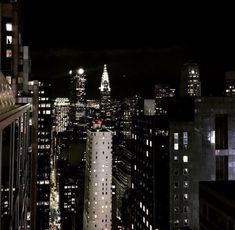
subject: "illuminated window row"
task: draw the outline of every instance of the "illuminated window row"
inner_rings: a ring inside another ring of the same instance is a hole
[[[174,150],[179,150],[179,133],[177,132],[175,133],[174,134],[174,139],[173,137],[174,146]],[[183,148],[186,149],[188,148],[188,132],[183,132]]]

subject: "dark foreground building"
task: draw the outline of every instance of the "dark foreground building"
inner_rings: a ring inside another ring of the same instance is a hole
[[[216,181],[212,182],[199,182],[199,207],[200,213],[199,211],[200,228],[201,230],[222,229],[226,230],[231,230],[235,228],[235,196],[234,198],[235,190],[235,181]]]
[[[32,150],[31,146],[32,138],[29,136],[32,131],[29,120],[31,108],[31,104],[16,105],[13,97],[13,93],[4,76],[1,73],[0,78],[0,82],[2,86],[0,92],[0,186],[1,184],[0,197],[1,204],[0,213],[1,218],[0,221],[0,229],[29,229],[28,222],[30,220],[32,207],[30,205],[35,202],[30,202],[31,198],[30,194],[30,185],[32,184],[30,172]]]

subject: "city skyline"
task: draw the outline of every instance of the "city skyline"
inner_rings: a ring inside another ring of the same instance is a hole
[[[235,65],[234,57],[235,45],[229,24],[222,20],[215,20],[216,11],[212,7],[208,11],[198,5],[187,5],[185,10],[179,5],[153,6],[145,3],[128,5],[119,2],[114,5],[92,4],[69,2],[34,2],[27,0],[0,0],[0,187],[0,229],[63,230],[77,229],[92,230],[178,230],[186,229],[190,230],[235,229],[235,206],[233,200],[235,173]]]
[[[233,41],[233,35],[225,36],[218,34],[223,31],[222,25],[226,24],[224,19],[218,25],[212,12],[208,13],[208,20],[203,14],[195,18],[189,15],[197,13],[197,7],[178,11],[162,7],[162,12],[156,15],[149,6],[137,7],[135,12],[128,7],[124,7],[120,2],[115,10],[108,5],[106,9],[102,4],[94,11],[91,7],[87,8],[86,3],[79,8],[75,3],[65,4],[57,3],[55,11],[53,1],[45,7],[41,2],[35,3],[25,0],[23,4],[24,37],[25,43],[30,45],[31,50],[33,79],[41,78],[55,80],[54,96],[67,96],[61,85],[68,84],[67,77],[67,72],[71,69],[79,68],[81,66],[87,70],[88,97],[98,97],[97,87],[103,64],[107,64],[110,69],[110,80],[113,87],[112,97],[130,96],[128,89],[122,91],[123,95],[119,95],[118,88],[124,80],[126,84],[133,84],[132,94],[139,92],[147,94],[153,84],[169,82],[178,83],[180,76],[180,67],[189,60],[197,62],[201,71],[202,88],[209,88],[203,91],[209,91],[208,95],[218,93],[211,85],[204,86],[207,81],[215,81],[216,86],[221,87],[225,71],[235,68],[233,57],[234,46]],[[87,20],[90,15],[96,17],[95,21]],[[142,82],[143,78],[149,82]],[[39,16],[43,11],[43,17]],[[184,24],[184,18],[188,19]]]

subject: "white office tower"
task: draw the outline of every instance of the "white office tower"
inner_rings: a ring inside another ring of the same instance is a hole
[[[97,121],[93,123],[93,128],[88,129],[87,136],[86,165],[85,184],[84,215],[83,230],[91,230],[95,229],[104,230],[112,230],[112,132],[101,125],[101,121]]]
[[[68,98],[56,98],[54,104],[54,111],[55,125],[55,129],[56,133],[60,133],[66,131],[66,129],[69,124],[69,109],[70,103]]]

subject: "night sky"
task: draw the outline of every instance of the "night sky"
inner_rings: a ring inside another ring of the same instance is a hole
[[[234,20],[222,15],[214,9],[207,9],[203,6],[187,6],[183,8],[179,6],[167,6],[140,4],[141,5],[116,2],[111,6],[103,4],[99,5],[89,2],[83,4],[76,1],[65,1],[61,2],[55,1],[35,1],[23,0],[23,18],[24,26],[23,34],[24,44],[30,46],[32,61],[32,79],[52,80],[54,96],[68,96],[68,71],[82,66],[86,69],[87,74],[88,98],[99,97],[98,89],[103,68],[103,64],[107,64],[110,77],[113,98],[119,98],[139,92],[146,97],[153,97],[153,84],[158,83],[172,83],[176,88],[179,83],[181,65],[188,60],[193,60],[199,63],[202,81],[202,88],[204,95],[218,95],[222,89],[225,71],[235,69],[235,37],[231,25]]]

